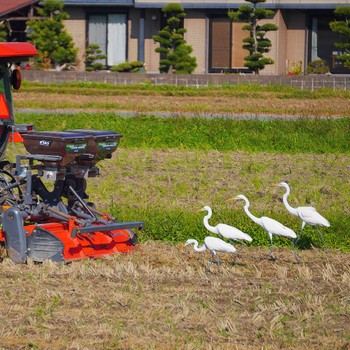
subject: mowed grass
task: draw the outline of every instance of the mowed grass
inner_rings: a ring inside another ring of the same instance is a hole
[[[114,85],[109,83],[85,82],[78,82],[59,84],[47,84],[39,82],[33,82],[23,81],[21,89],[15,92],[20,94],[29,92],[42,93],[55,93],[61,95],[76,95],[76,94],[93,96],[116,95],[152,95],[156,97],[173,96],[207,96],[211,97],[215,96],[225,96],[232,97],[239,96],[243,98],[251,97],[264,99],[268,93],[277,98],[293,98],[298,99],[302,98],[315,99],[328,99],[336,97],[350,97],[350,92],[345,90],[337,90],[326,88],[318,89],[313,91],[300,89],[285,85],[273,84],[267,84],[263,86],[256,83],[243,83],[236,85],[225,84],[221,86],[201,86],[195,87],[176,85],[155,85],[148,82],[137,84]]]
[[[117,111],[130,111],[142,113],[149,112],[164,112],[176,114],[189,113],[197,115],[210,114],[236,114],[252,116],[265,115],[289,115],[303,117],[334,117],[349,116],[350,112],[349,102],[350,92],[324,89],[314,91],[302,90],[284,86],[274,85],[263,86],[253,85],[247,85],[212,87],[157,86],[148,84],[115,86],[108,84],[84,83],[49,85],[34,83],[26,83],[20,91],[15,93],[15,104],[16,108],[39,109],[47,109],[51,111],[59,109],[73,109],[83,111],[87,110],[100,112]]]
[[[262,113],[261,105],[270,113],[290,111],[292,116],[301,111],[306,118],[290,121],[247,121],[187,119],[179,117],[167,119],[141,115],[137,118],[122,118],[113,113],[49,114],[35,115],[17,113],[17,122],[33,122],[38,130],[61,130],[69,128],[85,128],[108,129],[123,133],[121,144],[111,159],[100,162],[101,177],[88,179],[88,193],[99,209],[110,212],[122,221],[145,220],[145,229],[139,233],[141,244],[133,254],[112,256],[104,259],[76,261],[70,264],[56,265],[52,263],[15,265],[5,256],[0,265],[0,309],[0,349],[265,349],[349,349],[350,345],[349,182],[348,103],[345,95],[314,97],[287,91],[284,109],[280,109],[278,91],[261,91],[255,87],[238,92],[239,111],[257,96],[260,102],[256,104],[258,113]],[[299,246],[300,262],[295,261],[289,240],[277,239],[275,243],[276,262],[268,261],[269,241],[266,233],[245,215],[242,202],[227,202],[228,198],[244,193],[251,201],[251,210],[256,216],[267,215],[279,220],[298,232],[301,222],[285,210],[281,198],[284,190],[273,185],[286,180],[291,186],[290,202],[293,206],[313,205],[332,222],[330,228],[322,229],[328,249],[324,249],[321,240],[313,228],[307,228]],[[211,205],[214,212],[211,223],[225,222],[234,225],[253,236],[253,244],[239,248],[236,264],[232,265],[233,255],[218,254],[222,264],[219,271],[215,265],[206,274],[209,252],[195,253],[192,247],[184,247],[185,239],[194,237],[201,241],[208,234],[202,223],[203,213],[197,211],[204,205]],[[143,100],[138,90],[130,93],[134,110],[141,110],[157,98],[157,106],[166,106],[177,114],[182,111],[189,112],[189,99],[183,105],[179,90],[164,89],[166,99],[155,89],[145,86],[144,92],[154,96]],[[70,108],[80,103],[79,88],[72,87],[72,94],[62,94],[67,88],[54,86],[58,109]],[[206,101],[206,110],[214,114],[218,105],[225,106],[229,102],[209,91],[199,101]],[[89,97],[94,107],[103,106],[105,97],[99,87]],[[25,152],[20,145],[9,145],[8,157]],[[53,102],[51,87],[47,87],[47,100]],[[325,117],[341,117],[345,119],[319,119]],[[68,106],[64,101],[68,99],[75,102]],[[321,117],[310,121],[307,116]],[[197,99],[193,107],[200,105]]]

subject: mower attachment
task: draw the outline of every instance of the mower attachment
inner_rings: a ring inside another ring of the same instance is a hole
[[[143,229],[143,222],[128,222],[122,223],[118,222],[106,224],[93,224],[84,227],[75,225],[75,219],[73,218],[67,222],[52,221],[52,222],[37,224],[24,224],[22,216],[26,213],[20,212],[17,208],[13,207],[3,213],[2,229],[0,233],[4,240],[8,256],[16,263],[25,263],[29,257],[32,261],[41,262],[48,259],[57,262],[65,262],[88,257],[91,258],[101,257],[119,252],[128,252],[134,249],[138,242],[137,235],[130,229],[134,228]]]

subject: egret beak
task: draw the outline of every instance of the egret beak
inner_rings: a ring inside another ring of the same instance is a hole
[[[226,202],[232,202],[238,199],[237,197],[234,197],[227,199]]]

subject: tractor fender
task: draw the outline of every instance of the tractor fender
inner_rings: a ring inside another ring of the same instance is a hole
[[[17,263],[25,263],[27,259],[27,248],[26,235],[23,224],[23,219],[20,211],[16,207],[12,207],[4,212],[2,215],[3,216],[2,220],[3,230],[5,234],[5,243],[7,254],[11,260]]]

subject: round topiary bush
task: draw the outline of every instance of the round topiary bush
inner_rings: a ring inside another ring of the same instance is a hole
[[[307,67],[307,74],[324,74],[329,73],[329,67],[326,61],[321,59],[319,60],[315,60],[310,62]]]

